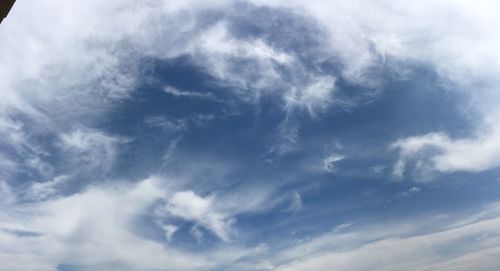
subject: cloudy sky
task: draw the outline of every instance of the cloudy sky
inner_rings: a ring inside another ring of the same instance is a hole
[[[113,0],[107,1],[19,0],[0,27],[0,271],[216,271],[329,271],[333,270],[416,271],[492,271],[500,266],[500,30],[500,4],[494,0],[330,0],[326,1],[272,0],[225,1],[179,0]]]

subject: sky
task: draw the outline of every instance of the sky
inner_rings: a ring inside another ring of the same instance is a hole
[[[500,31],[500,4],[493,0],[360,0],[340,1],[257,0],[239,1],[213,0],[112,0],[106,1],[18,0],[0,28],[0,271],[303,271],[360,270],[389,271],[492,271],[500,266]]]

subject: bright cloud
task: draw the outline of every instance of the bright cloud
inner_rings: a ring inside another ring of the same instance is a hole
[[[168,202],[166,209],[172,215],[181,217],[187,220],[192,220],[209,229],[220,238],[225,241],[229,240],[229,233],[232,222],[232,219],[225,214],[221,213],[214,209],[214,200],[213,196],[205,197],[207,198],[200,197],[191,191],[185,191],[183,192],[178,192],[172,195]]]
[[[212,256],[187,253],[168,246],[160,241],[154,241],[141,238],[133,229],[134,220],[147,213],[157,200],[164,199],[167,192],[159,185],[162,181],[157,178],[149,178],[135,185],[120,185],[93,187],[84,192],[66,197],[55,198],[24,204],[14,204],[2,205],[0,231],[0,261],[6,264],[1,268],[20,270],[55,270],[59,264],[70,264],[82,266],[86,268],[125,268],[129,270],[153,270],[164,269],[187,270],[206,269],[222,264],[229,259],[235,259],[247,253],[244,249],[234,248],[233,252],[224,253],[224,257],[216,256],[221,251],[215,251]],[[207,222],[207,225],[217,225],[213,217],[201,218],[208,204],[201,199],[189,207],[181,204],[187,194],[180,192],[173,197],[173,202],[181,205],[183,215],[189,218],[193,217]],[[176,226],[166,225],[162,227],[169,240],[176,230]]]
[[[446,173],[449,172],[464,171],[475,172],[487,170],[500,166],[498,158],[500,155],[500,134],[494,125],[493,130],[486,133],[475,138],[463,138],[453,139],[442,133],[432,133],[421,136],[416,136],[403,139],[392,144],[391,148],[398,150],[400,156],[394,167],[394,175],[398,177],[402,177],[405,171],[405,166],[408,162],[413,160],[417,165],[417,170],[432,170]]]

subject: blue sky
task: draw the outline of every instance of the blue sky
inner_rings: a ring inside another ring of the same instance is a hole
[[[75,1],[50,0],[46,1],[18,1],[0,29],[0,270],[74,271],[95,270],[165,271],[200,270],[283,271],[322,270],[414,270],[490,271],[500,267],[500,114],[499,110],[500,8],[494,1],[427,0],[413,1],[310,1],[255,0],[243,1],[151,0]]]

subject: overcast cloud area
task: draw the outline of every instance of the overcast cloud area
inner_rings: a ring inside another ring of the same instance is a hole
[[[438,0],[398,1],[380,0],[320,1],[270,0],[229,1],[173,0],[113,0],[107,1],[19,0],[0,27],[0,271],[162,271],[223,270],[328,271],[335,270],[416,271],[491,271],[500,268],[500,47],[500,5],[498,1]]]

